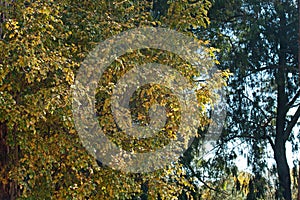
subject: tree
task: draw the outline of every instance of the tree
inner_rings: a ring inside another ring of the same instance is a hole
[[[147,174],[129,174],[102,166],[100,161],[96,161],[83,147],[76,132],[72,118],[70,86],[74,83],[74,77],[78,68],[88,53],[97,43],[123,31],[140,26],[165,26],[188,33],[187,29],[192,23],[196,26],[203,26],[208,22],[207,11],[210,5],[209,1],[178,1],[174,2],[160,1],[112,1],[108,0],[90,1],[65,1],[14,1],[1,5],[1,29],[2,37],[0,41],[1,54],[0,65],[0,118],[1,154],[0,165],[1,169],[0,190],[1,198],[14,199],[18,197],[35,199],[44,198],[66,199],[70,198],[119,199],[126,199],[139,197],[153,199],[157,198],[166,199],[174,198],[184,191],[182,187],[194,187],[186,181],[180,164],[174,163],[171,167]],[[126,64],[130,59],[137,63],[147,60],[154,61],[159,57],[166,58],[168,64],[170,58],[175,58],[174,62],[180,67],[183,61],[176,57],[171,57],[169,52],[158,52],[154,50],[142,50],[124,56],[125,70],[114,70],[123,68],[123,64],[117,61],[111,65],[112,73],[101,80],[104,87],[110,84],[114,84],[115,79],[131,67],[132,63]],[[97,93],[99,121],[104,120],[109,111],[106,106],[108,95],[111,89],[107,89]],[[210,103],[211,94],[199,91],[200,104]],[[215,76],[219,85],[223,85],[226,74],[220,72]],[[190,69],[191,65],[185,65],[190,79],[197,74]],[[147,123],[147,117],[142,110],[138,110],[142,117]],[[157,86],[152,86],[143,90],[148,91]],[[177,118],[175,111],[169,114]],[[203,88],[210,91],[215,88]],[[149,97],[147,101],[151,101],[154,97]],[[133,148],[129,144],[126,148]],[[202,118],[203,124],[206,119]]]
[[[228,103],[229,108],[228,113],[227,127],[221,140],[221,144],[232,143],[242,141],[248,145],[247,153],[240,148],[241,154],[248,154],[248,161],[257,179],[261,179],[268,165],[266,161],[268,156],[267,151],[272,148],[276,164],[277,184],[277,198],[282,197],[287,200],[291,199],[291,188],[290,169],[287,162],[286,145],[287,141],[293,142],[296,151],[298,137],[296,125],[300,115],[299,98],[300,94],[299,85],[298,54],[297,35],[299,31],[297,6],[294,1],[275,1],[237,0],[221,1],[215,0],[209,14],[211,23],[208,29],[201,29],[195,30],[201,39],[209,39],[212,45],[220,49],[218,56],[222,66],[231,70],[234,74],[230,81]],[[254,185],[255,194],[248,199],[256,199],[264,195],[264,185],[257,182]],[[295,113],[290,114],[293,108]],[[226,149],[226,144],[222,149]]]

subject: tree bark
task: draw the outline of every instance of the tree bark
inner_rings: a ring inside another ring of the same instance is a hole
[[[286,24],[287,24],[286,19],[286,10],[282,9],[284,2],[282,2],[278,5],[277,10],[279,14],[280,24],[280,31],[279,42],[280,46],[279,55],[279,66],[276,73],[275,77],[277,86],[277,105],[276,128],[276,133],[274,155],[277,166],[277,170],[279,181],[279,188],[277,192],[279,196],[284,198],[286,200],[292,200],[291,189],[291,182],[290,171],[287,160],[286,153],[286,141],[290,133],[286,133],[285,130],[286,121],[287,113],[288,109],[286,107],[288,103],[288,97],[286,93],[286,77],[285,70],[287,62],[287,58],[286,51],[287,47]]]
[[[299,75],[298,79],[300,84],[300,0],[298,0],[298,63]],[[297,199],[300,200],[300,160],[298,163],[298,179],[297,183],[298,185],[297,189],[298,189]]]
[[[4,180],[7,180],[7,168],[6,170],[9,161],[8,158],[9,148],[7,144],[6,145],[7,128],[5,124],[1,122],[0,127],[0,163],[1,175]],[[9,184],[2,181],[1,183],[0,181],[0,198],[1,200],[5,199],[9,199]]]
[[[0,181],[0,199],[3,200],[15,200],[19,194],[19,189],[18,184],[14,181],[10,179],[9,180],[8,174],[10,167],[11,166],[15,164],[18,158],[14,155],[13,157],[12,154],[18,153],[18,149],[9,148],[11,147],[7,144],[8,129],[6,125],[6,123],[0,123],[0,173],[2,177],[1,178],[5,181]]]
[[[298,185],[297,190],[298,188],[297,200],[300,200],[300,160],[298,163],[298,179],[297,183]]]
[[[298,0],[298,63],[299,77],[298,76],[299,80],[299,84],[300,82],[300,0]]]
[[[7,182],[7,169],[9,148],[7,144],[6,143],[7,132],[7,128],[5,123],[0,123],[0,176],[6,181],[0,181],[0,199],[2,200],[9,199],[9,185]],[[3,25],[5,18],[5,16],[3,10],[0,14],[0,39],[2,39],[3,35]],[[5,2],[1,1],[0,2],[0,6],[3,7],[5,6]],[[0,58],[0,63],[2,62]]]
[[[287,161],[286,155],[285,142],[283,142],[283,140],[278,139],[276,143],[275,141],[275,153],[274,151],[275,156],[275,160],[277,164],[277,171],[279,179],[279,186],[278,195],[279,197],[283,197],[286,200],[292,200],[291,189],[290,187],[291,185],[290,170]]]
[[[279,181],[279,188],[278,192],[279,196],[281,196],[286,200],[290,200],[292,199],[291,190],[291,186],[290,169],[288,165],[286,154],[286,149],[285,145],[286,145],[285,127],[286,111],[284,111],[287,100],[285,92],[285,88],[283,84],[285,82],[283,77],[284,75],[280,69],[278,73],[278,79],[277,77],[278,85],[277,111],[276,128],[276,134],[274,154],[275,159],[277,166],[277,170]]]
[[[299,75],[298,79],[299,77],[299,84],[300,82],[300,0],[298,0],[298,63]],[[300,200],[300,160],[298,163],[298,183],[297,181],[298,187],[297,186],[298,190],[297,199]]]

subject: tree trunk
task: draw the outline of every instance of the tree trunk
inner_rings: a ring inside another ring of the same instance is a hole
[[[299,77],[299,84],[300,82],[300,0],[298,0],[298,63],[299,75],[298,79]],[[298,188],[297,186],[298,190],[297,199],[300,200],[300,160],[298,163],[298,182],[297,180]]]
[[[0,163],[1,175],[4,180],[7,180],[7,172],[8,158],[9,148],[7,144],[6,145],[7,128],[5,124],[0,124]],[[0,181],[0,198],[1,200],[5,199],[9,199],[9,184],[2,181],[1,183]],[[3,173],[5,174],[2,174]]]
[[[298,63],[299,75],[298,79],[299,77],[299,84],[300,82],[300,0],[298,0]],[[298,190],[297,199],[300,200],[300,160],[298,163]]]
[[[298,0],[298,63],[299,75],[298,79],[299,77],[299,83],[300,81],[300,0]]]
[[[12,200],[16,199],[19,194],[18,184],[14,181],[9,179],[8,174],[11,165],[14,163],[16,164],[16,155],[12,156],[13,153],[18,153],[18,149],[14,149],[10,148],[6,141],[7,141],[8,129],[5,123],[0,123],[0,172],[1,178],[5,181],[0,181],[0,200]]]
[[[277,87],[277,105],[276,128],[276,133],[274,155],[277,166],[277,170],[279,181],[279,188],[277,192],[280,198],[282,197],[286,200],[292,200],[291,189],[291,183],[290,170],[287,161],[286,153],[286,149],[285,145],[290,133],[285,133],[285,128],[287,112],[288,109],[286,108],[288,101],[288,97],[286,93],[286,77],[285,70],[287,62],[287,57],[286,53],[287,45],[287,37],[286,32],[287,28],[286,15],[286,11],[282,9],[281,4],[285,4],[282,2],[278,5],[277,10],[279,14],[280,24],[280,29],[279,34],[280,32],[279,41],[280,46],[279,55],[279,66],[275,75]]]
[[[298,163],[298,178],[297,185],[298,183],[297,190],[298,188],[297,200],[300,200],[300,160]]]
[[[279,179],[279,186],[278,195],[279,197],[283,197],[286,200],[292,200],[291,189],[290,187],[291,185],[290,170],[287,161],[286,155],[285,142],[282,140],[278,140],[275,144],[275,150],[274,155],[275,153],[275,158],[277,165],[277,171]]]

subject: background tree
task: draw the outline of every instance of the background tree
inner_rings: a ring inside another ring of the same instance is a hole
[[[296,125],[300,115],[299,97],[300,93],[299,86],[298,53],[298,18],[297,5],[295,1],[272,0],[265,1],[247,0],[235,0],[221,1],[215,0],[209,14],[211,23],[207,30],[200,28],[195,31],[201,39],[209,39],[212,45],[220,49],[218,56],[222,67],[229,68],[235,74],[230,80],[229,87],[227,127],[220,142],[221,151],[218,152],[220,156],[225,156],[224,151],[239,142],[246,144],[237,152],[247,155],[248,163],[255,177],[252,192],[248,194],[248,199],[254,199],[263,198],[266,183],[271,184],[274,180],[264,180],[263,176],[269,172],[276,175],[275,186],[277,191],[276,198],[291,199],[291,175],[287,160],[286,144],[289,140],[293,145],[293,150],[297,151],[298,145],[299,129]],[[276,166],[269,168],[268,156],[275,158]],[[271,148],[272,154],[267,153]],[[248,150],[243,150],[244,146]]]

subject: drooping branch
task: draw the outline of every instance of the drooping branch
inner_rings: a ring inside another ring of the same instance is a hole
[[[192,176],[196,177],[203,185],[209,189],[214,191],[217,192],[222,193],[226,195],[229,195],[224,191],[222,191],[216,188],[214,188],[209,185],[200,177],[199,173],[196,173],[194,169],[189,165],[184,162],[185,167],[187,167],[190,171],[192,174]]]
[[[237,138],[240,139],[246,139],[244,138],[255,140],[267,139],[273,150],[274,150],[275,146],[274,142],[271,137],[272,136],[270,136],[266,134],[260,136],[259,137],[251,135],[235,135],[231,137],[226,139],[227,140],[224,140],[225,143]]]

